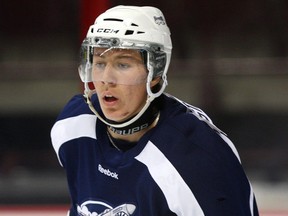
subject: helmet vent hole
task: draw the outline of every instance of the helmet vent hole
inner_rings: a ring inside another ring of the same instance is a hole
[[[146,32],[140,31],[138,31],[137,34],[144,34]]]
[[[134,24],[136,23],[132,23],[131,26],[135,26],[138,27],[140,25]]]
[[[125,35],[131,35],[135,32],[132,30],[127,30],[125,33]]]
[[[106,21],[112,21],[119,22],[123,22],[123,20],[121,19],[111,18],[107,18],[103,20]]]

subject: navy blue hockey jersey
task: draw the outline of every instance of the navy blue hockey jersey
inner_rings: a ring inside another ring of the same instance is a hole
[[[66,170],[69,189],[72,203],[70,211],[70,216],[92,216],[96,215],[109,216],[170,216],[174,215],[183,216],[259,216],[252,188],[242,168],[238,154],[234,146],[227,136],[214,125],[207,115],[197,108],[183,102],[174,97],[164,94],[161,98],[160,118],[156,127],[149,131],[138,141],[137,145],[126,151],[121,152],[114,148],[109,141],[107,134],[107,126],[99,120],[89,109],[82,95],[78,95],[71,99],[59,116],[51,132],[52,142],[60,163]],[[97,106],[96,96],[92,102]]]

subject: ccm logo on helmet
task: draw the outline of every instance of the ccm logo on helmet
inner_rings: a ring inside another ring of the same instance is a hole
[[[105,33],[114,33],[116,34],[120,31],[118,30],[112,29],[100,28],[96,30],[98,31],[96,32]]]

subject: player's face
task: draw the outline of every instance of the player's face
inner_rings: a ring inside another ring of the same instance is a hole
[[[147,69],[143,62],[141,55],[137,50],[119,49],[113,49],[106,52],[104,48],[98,48],[94,51],[92,71],[93,83],[98,96],[101,108],[105,117],[111,120],[119,122],[126,120],[135,115],[139,112],[146,102],[147,96],[146,87]],[[154,85],[158,82],[154,81],[150,85]]]

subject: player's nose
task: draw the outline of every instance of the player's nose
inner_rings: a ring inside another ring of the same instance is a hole
[[[115,69],[111,66],[113,65],[107,64],[103,72],[101,82],[104,84],[116,84],[117,82],[116,76],[115,73]]]

